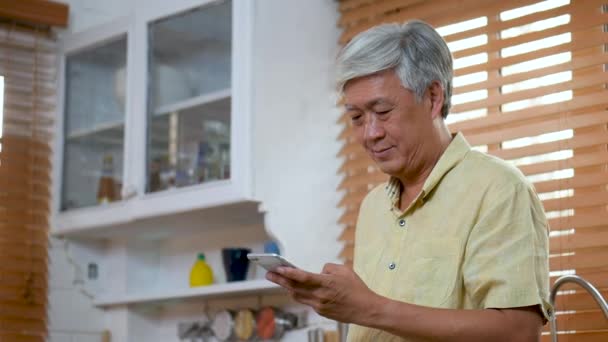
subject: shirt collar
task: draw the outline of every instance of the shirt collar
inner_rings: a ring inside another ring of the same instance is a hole
[[[452,140],[434,167],[424,184],[420,196],[424,199],[431,193],[445,175],[460,162],[471,149],[469,144],[460,132],[454,135]],[[400,197],[401,187],[402,186],[400,180],[394,177],[391,177],[386,187],[386,191],[391,201],[392,205],[396,204]]]

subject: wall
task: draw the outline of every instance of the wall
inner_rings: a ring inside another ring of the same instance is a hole
[[[256,197],[262,201],[268,230],[290,247],[286,256],[303,268],[319,272],[324,262],[337,262],[341,246],[336,240],[341,230],[336,223],[340,213],[336,206],[340,198],[337,188],[340,179],[337,173],[340,164],[336,156],[340,147],[336,139],[340,130],[337,121],[339,113],[334,104],[332,67],[339,34],[337,26],[337,4],[332,0],[264,0],[255,2],[253,73],[254,100],[252,105],[254,118],[253,149],[254,190]],[[90,301],[74,283],[74,271],[58,241],[53,240],[51,251],[50,329],[52,342],[99,341],[99,335],[90,335],[87,331],[99,331],[110,326],[113,331],[112,341],[143,340],[129,335],[129,331],[151,327],[159,319],[163,341],[171,339],[177,320],[195,316],[197,310],[187,306],[177,307],[168,312],[150,315],[130,314],[124,310],[114,310],[111,314],[92,308]],[[101,2],[92,0],[62,0],[71,6],[70,32],[78,32],[121,16],[130,15],[140,6],[154,6],[165,0],[114,0]],[[305,332],[297,332],[286,336],[285,341],[305,341]],[[116,260],[116,267],[126,267],[119,250],[111,256]],[[278,299],[266,298],[270,303]],[[312,249],[314,257],[309,257]]]
[[[340,247],[336,241],[340,232],[337,222],[340,214],[336,207],[340,199],[337,190],[339,161],[336,157],[340,147],[337,138],[341,128],[336,124],[339,114],[333,95],[333,61],[336,54],[339,32],[336,26],[337,18],[337,4],[331,0],[297,1],[265,0],[256,2],[253,78],[255,135],[254,166],[255,190],[267,211],[267,225],[289,248],[287,256],[301,267],[318,272],[323,265],[318,261],[336,262]],[[309,257],[310,249],[314,249],[315,259]]]
[[[136,7],[136,1],[143,1],[141,0],[106,0],[102,1],[94,0],[54,0],[70,5],[69,25],[66,32],[80,32],[89,28],[106,23],[119,17],[132,15]]]

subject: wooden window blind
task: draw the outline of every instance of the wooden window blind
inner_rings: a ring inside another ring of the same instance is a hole
[[[592,282],[604,296],[608,296],[608,94],[606,90],[608,55],[608,0],[523,0],[501,1],[479,0],[448,1],[392,0],[342,0],[339,4],[341,16],[338,24],[344,29],[339,44],[345,44],[356,34],[377,24],[422,19],[437,28],[452,50],[455,69],[453,107],[447,121],[452,132],[461,131],[474,147],[514,163],[533,182],[549,218],[551,284],[560,275],[576,273]],[[344,126],[339,138],[344,144],[338,156],[344,160],[340,171],[344,177],[338,188],[345,193],[339,205],[344,211],[338,222],[345,227],[340,239],[345,242],[341,255],[346,262],[352,264],[355,228],[360,202],[369,190],[387,179],[353,140],[347,117],[340,118]],[[561,341],[608,341],[608,324],[591,297],[575,286],[569,286],[557,299],[557,318]],[[545,330],[544,340],[550,340]]]
[[[0,74],[2,78],[0,96],[4,100],[0,110],[0,341],[45,341],[47,333],[47,257],[48,231],[51,196],[50,192],[51,172],[51,144],[55,105],[56,71],[56,47],[47,30],[38,30],[12,24],[0,24]]]

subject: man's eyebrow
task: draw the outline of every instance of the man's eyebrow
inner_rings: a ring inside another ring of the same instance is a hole
[[[381,104],[385,104],[391,102],[384,98],[375,98],[365,103],[364,107],[369,108],[373,107],[376,105]],[[353,105],[347,103],[347,104],[344,105],[347,110],[357,109],[357,106]]]

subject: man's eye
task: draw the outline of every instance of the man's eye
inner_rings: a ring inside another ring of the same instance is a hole
[[[360,114],[355,115],[351,116],[351,122],[354,124],[360,123],[361,119],[362,119],[362,115]]]
[[[380,110],[376,111],[376,113],[381,115],[389,113],[391,110],[389,109],[387,110]]]

